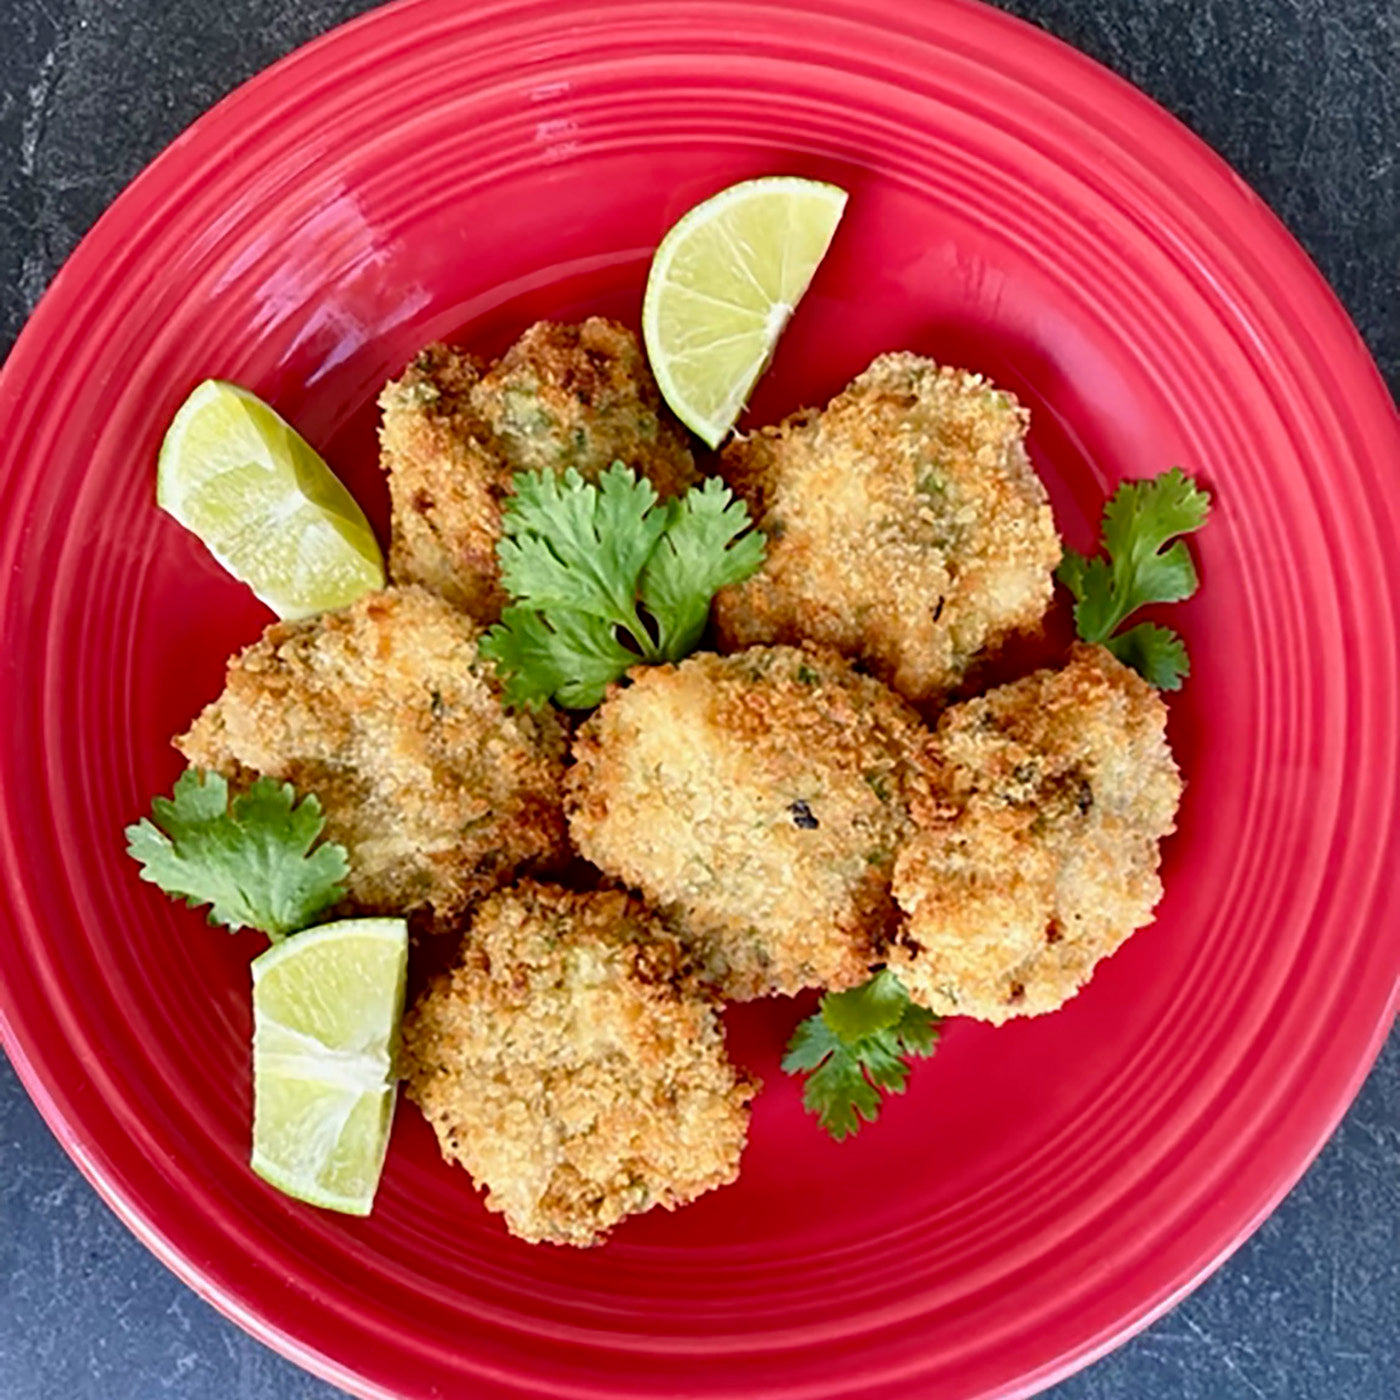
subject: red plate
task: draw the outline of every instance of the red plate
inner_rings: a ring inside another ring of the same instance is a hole
[[[1095,1357],[1181,1297],[1261,1221],[1319,1148],[1360,1082],[1393,1016],[1400,938],[1386,876],[1400,861],[1395,814],[1400,576],[1394,411],[1358,338],[1308,261],[1240,180],[1158,108],[1088,61],[1019,22],[967,3],[709,0],[465,5],[421,0],[370,15],[277,65],[196,124],[113,206],[55,281],[0,378],[0,786],[5,938],[0,943],[4,1043],[56,1134],[125,1222],[202,1295],[285,1354],[364,1396],[867,1396],[1025,1394]],[[423,342],[450,334],[493,352],[537,316],[609,312],[636,321],[650,248],[681,211],[730,181],[779,170],[837,180],[853,192],[846,222],[753,407],[758,422],[832,393],[877,351],[905,346],[994,374],[1032,405],[1032,446],[1068,540],[1082,546],[1113,482],[1181,463],[1216,489],[1219,507],[1199,544],[1204,590],[1178,613],[1197,671],[1172,708],[1172,735],[1189,784],[1160,914],[1062,1014],[997,1030],[962,1022],[879,1124],[841,1147],[823,1140],[776,1063],[798,1009],[775,1001],[733,1018],[739,1055],[766,1077],[741,1182],[682,1212],[629,1222],[601,1252],[528,1247],[509,1238],[405,1108],[374,1217],[360,1224],[283,1200],[249,1174],[248,962],[260,941],[217,933],[137,881],[120,831],[178,771],[167,740],[218,687],[226,654],[258,633],[266,614],[153,504],[154,455],[165,423],[198,378],[226,375],[266,395],[327,453],[382,522],[385,493],[373,461],[374,392]]]

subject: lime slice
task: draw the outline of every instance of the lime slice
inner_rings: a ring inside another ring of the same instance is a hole
[[[365,593],[384,587],[384,562],[372,530],[359,506],[317,453],[274,410],[249,391],[224,381],[206,380],[193,391],[176,414],[160,449],[157,479],[157,504],[199,537],[217,560],[282,618],[295,618],[347,605]]]
[[[322,1207],[358,1215],[369,1214],[386,1152],[395,1096],[393,1057],[403,1005],[407,959],[407,928],[403,919],[377,918],[332,922],[281,941],[253,962],[254,1076],[253,1170],[284,1193]]]
[[[835,185],[794,177],[768,177],[733,185],[688,212],[665,236],[652,261],[643,307],[643,333],[653,372],[663,395],[677,416],[713,449],[733,426],[831,241],[849,196]]]

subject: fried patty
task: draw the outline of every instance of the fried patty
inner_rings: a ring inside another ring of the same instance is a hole
[[[908,922],[889,959],[917,1002],[940,1014],[965,1015],[994,1022],[1056,1010],[1088,980],[1095,966],[1150,920],[1162,892],[1158,873],[1160,840],[1172,831],[1183,784],[1165,738],[1166,708],[1159,694],[1102,647],[1080,645],[1062,670],[1044,670],[944,711],[935,735],[933,796],[914,803],[919,831],[904,845],[897,862],[893,889]]]
[[[759,647],[727,658],[700,652],[678,665],[634,669],[629,686],[615,689],[577,734],[567,796],[571,834],[580,853],[605,872],[643,893],[693,943],[706,975],[730,998],[746,999],[813,986],[844,988],[860,982],[883,949],[895,916],[889,888],[898,846],[910,830],[908,786],[920,773],[916,752],[925,736],[917,717],[902,700],[831,652],[813,648]]]
[[[432,1124],[445,1158],[464,1165],[512,1233],[528,1241],[586,1246],[598,1243],[620,1219],[659,1206],[671,1210],[736,1179],[755,1086],[729,1062],[715,1007],[693,980],[686,951],[639,902],[619,892],[577,893],[530,882],[487,899],[475,915],[457,967],[431,984],[404,1021],[402,1061],[408,1095]]]
[[[758,643],[817,641],[861,661],[891,687],[917,704],[953,689],[976,654],[1038,624],[1052,599],[1052,573],[1061,553],[1048,498],[1024,450],[1029,415],[1013,397],[974,374],[941,366],[907,352],[880,356],[822,411],[807,410],[729,445],[720,472],[747,504],[769,540],[767,562],[756,575],[718,595],[716,627],[723,649],[736,650]]]
[[[504,604],[494,550],[501,530],[501,506],[516,472],[575,470],[591,481],[617,460],[651,481],[663,498],[684,492],[697,478],[686,434],[665,408],[634,335],[618,323],[594,316],[579,324],[537,323],[489,371],[466,355],[442,345],[429,346],[381,393],[381,461],[388,475],[392,506],[389,573],[396,582],[421,584],[486,623],[496,620]]]
[[[191,763],[242,783],[267,774],[320,798],[328,836],[349,851],[349,908],[366,913],[422,912],[441,923],[458,916],[474,899],[508,881],[519,866],[549,866],[568,855],[560,792],[567,746],[566,730],[554,714],[507,714],[493,668],[477,656],[478,629],[468,618],[425,590],[409,587],[372,594],[343,610],[274,626],[229,664],[225,690],[174,743]]]

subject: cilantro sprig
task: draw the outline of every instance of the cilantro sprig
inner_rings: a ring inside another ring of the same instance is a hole
[[[912,1003],[901,981],[886,968],[855,989],[823,995],[818,1011],[797,1027],[781,1065],[789,1074],[807,1074],[802,1103],[836,1141],[842,1140],[878,1117],[882,1092],[903,1093],[906,1087],[912,1058],[930,1056],[936,1047],[940,1022],[931,1012]]]
[[[349,866],[345,848],[333,842],[316,843],[325,825],[318,799],[310,794],[297,803],[293,786],[262,777],[230,802],[227,781],[217,773],[188,768],[176,782],[171,798],[155,797],[151,816],[126,828],[129,855],[141,864],[141,878],[195,907],[210,905],[208,920],[235,931],[246,926],[264,931],[275,941],[310,924],[317,915],[340,899]]]
[[[1189,673],[1189,660],[1183,641],[1173,629],[1144,622],[1125,631],[1118,630],[1133,613],[1148,604],[1179,602],[1194,595],[1200,583],[1188,546],[1181,536],[1199,531],[1206,522],[1212,498],[1178,467],[1148,480],[1123,482],[1104,507],[1102,527],[1104,554],[1088,557],[1067,549],[1055,575],[1073,593],[1076,630],[1084,641],[1102,644],[1156,687],[1176,691]]]
[[[594,485],[571,469],[561,478],[552,473],[522,473],[515,478],[515,494],[507,500],[498,550],[503,584],[515,600],[481,642],[482,653],[497,663],[510,705],[535,707],[553,698],[568,708],[589,708],[601,702],[608,685],[638,663],[680,660],[700,642],[714,593],[751,575],[764,560],[765,539],[752,526],[746,507],[716,478],[663,505],[650,483],[615,462]]]

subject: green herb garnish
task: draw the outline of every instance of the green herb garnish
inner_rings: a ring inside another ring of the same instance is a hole
[[[764,561],[764,536],[753,529],[746,507],[716,478],[662,505],[650,483],[616,462],[593,485],[571,469],[561,478],[551,473],[524,473],[515,478],[515,493],[506,503],[498,551],[503,584],[516,600],[482,641],[481,649],[502,674],[508,703],[534,707],[552,699],[569,708],[589,708],[601,702],[607,686],[635,665],[679,660],[695,649],[702,637],[714,593],[751,575]]]
[[[1161,690],[1177,690],[1190,669],[1184,642],[1174,630],[1146,622],[1122,632],[1118,630],[1129,616],[1147,604],[1179,602],[1193,595],[1200,584],[1189,549],[1180,536],[1198,531],[1206,522],[1212,498],[1176,467],[1149,480],[1124,482],[1104,506],[1102,529],[1104,554],[1090,558],[1067,549],[1055,575],[1075,596],[1074,618],[1078,634],[1084,641],[1101,644]]]
[[[341,898],[349,861],[344,847],[334,843],[316,844],[325,824],[318,799],[310,794],[297,803],[293,786],[262,777],[230,802],[227,781],[219,774],[189,768],[176,782],[171,798],[155,797],[151,816],[127,828],[128,854],[141,864],[141,877],[194,907],[209,905],[209,922],[237,930],[244,927],[259,929],[275,940],[309,925],[316,916]]]
[[[931,1055],[937,1043],[940,1022],[932,1013],[912,1003],[901,981],[886,968],[855,989],[823,995],[819,1010],[797,1027],[781,1065],[788,1074],[806,1073],[803,1105],[837,1141],[858,1131],[862,1121],[873,1122],[878,1116],[882,1092],[903,1093],[910,1070],[909,1059]]]

